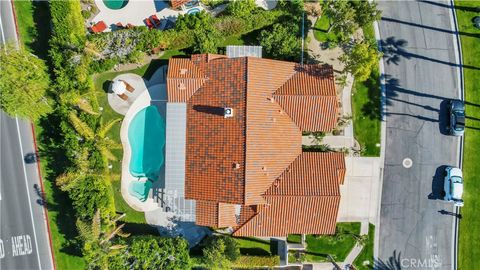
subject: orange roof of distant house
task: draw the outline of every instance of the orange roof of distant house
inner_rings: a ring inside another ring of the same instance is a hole
[[[194,55],[189,59],[170,59],[167,80],[168,102],[187,102],[187,117],[185,198],[197,200],[197,223],[210,226],[233,223],[232,219],[218,217],[223,213],[231,213],[233,205],[243,205],[239,219],[240,224],[250,219],[261,220],[266,213],[276,214],[273,207],[266,210],[265,205],[287,202],[270,196],[265,193],[275,183],[284,176],[287,169],[304,159],[310,162],[309,154],[302,154],[301,141],[302,131],[330,131],[335,127],[337,116],[337,101],[334,84],[333,71],[329,66],[308,65],[302,66],[295,63],[251,57],[229,58],[219,55]],[[310,198],[300,199],[289,199],[292,204],[303,205],[323,203],[335,204],[335,200],[314,199]],[[333,167],[331,174],[337,177],[336,185],[344,182],[341,173],[329,162]],[[223,114],[226,107],[233,109],[233,117],[225,118]],[[327,217],[336,217],[328,213]]]
[[[170,4],[173,9],[175,9],[183,5],[184,4],[188,3],[188,2],[192,0],[170,0]]]

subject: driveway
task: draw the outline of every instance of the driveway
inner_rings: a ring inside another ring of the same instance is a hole
[[[446,123],[446,111],[445,106],[448,99],[459,98],[460,91],[457,74],[459,68],[457,64],[450,6],[450,2],[430,1],[404,1],[400,2],[388,1],[379,1],[379,7],[383,12],[379,25],[382,49],[384,53],[386,97],[386,148],[379,232],[379,257],[377,261],[377,269],[389,269],[389,264],[400,265],[402,269],[414,268],[419,269],[452,269],[452,257],[454,210],[452,205],[441,200],[443,165],[458,165],[459,139],[446,134],[444,127]],[[404,159],[410,159],[411,163],[404,163]]]
[[[377,215],[378,211],[380,175],[380,158],[376,157],[345,157],[346,167],[346,173],[344,185],[340,185],[341,198],[339,212],[337,221],[342,222],[355,222],[368,220],[371,223],[376,225]]]

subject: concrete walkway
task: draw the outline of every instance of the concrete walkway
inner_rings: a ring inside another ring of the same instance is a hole
[[[351,149],[357,146],[355,141],[352,121],[349,121],[348,125],[343,128],[343,135],[327,135],[323,138],[321,142],[317,141],[314,136],[310,135],[302,137],[302,145],[315,145],[324,144],[330,146],[331,148],[338,149],[346,148]],[[352,75],[348,74],[346,80],[346,84],[343,88],[342,93],[342,109],[341,114],[344,116],[352,116],[351,100],[352,92],[352,88],[354,80]]]

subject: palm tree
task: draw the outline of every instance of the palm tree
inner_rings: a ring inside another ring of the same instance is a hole
[[[114,125],[122,120],[121,118],[113,119],[105,125],[101,120],[94,130],[86,123],[81,120],[73,110],[69,115],[69,119],[71,124],[80,136],[84,137],[88,141],[92,141],[97,149],[101,154],[104,160],[104,163],[107,164],[109,160],[116,160],[115,155],[109,150],[114,149],[122,149],[122,145],[114,141],[106,136],[108,132]]]
[[[108,269],[108,265],[107,261],[109,256],[113,255],[128,246],[125,245],[111,245],[111,239],[115,236],[127,237],[131,235],[121,231],[125,224],[117,226],[115,222],[109,221],[106,227],[111,230],[105,232],[102,229],[102,220],[98,209],[90,223],[78,219],[76,223],[80,238],[83,242],[83,253],[92,268],[96,269],[99,267],[103,269]]]
[[[70,92],[65,92],[60,94],[59,97],[60,103],[70,106],[72,106],[82,111],[92,115],[98,115],[99,113],[93,109],[93,108],[90,101],[88,101],[93,99],[91,97],[89,100],[88,95],[92,95],[89,93],[82,95],[78,93],[73,91],[68,91]]]

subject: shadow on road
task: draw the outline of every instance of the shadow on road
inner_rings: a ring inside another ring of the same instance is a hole
[[[465,11],[476,12],[480,12],[480,7],[472,7],[456,5],[456,3],[454,6],[456,10],[457,9]],[[440,3],[440,2],[424,0],[420,0],[419,2],[429,4],[438,6],[450,9],[451,7],[451,5],[447,4]]]
[[[443,200],[444,192],[444,184],[445,170],[447,166],[443,165],[436,169],[435,174],[432,178],[432,192],[428,195],[428,199],[433,200]]]
[[[461,214],[457,214],[453,212],[442,209],[443,210],[440,210],[437,212],[443,215],[448,215],[453,216],[459,219],[462,219],[462,215]]]
[[[387,259],[389,260],[384,261],[380,259],[375,259],[374,265],[374,269],[381,270],[400,270],[402,269],[401,262],[401,252],[397,253],[396,249],[393,253],[394,254]]]
[[[441,60],[410,52],[404,49],[409,42],[403,39],[397,39],[392,36],[387,38],[380,41],[380,47],[383,54],[384,59],[387,64],[393,64],[398,65],[402,57],[408,59],[415,58],[455,67],[461,67],[469,69],[480,70],[480,67],[478,67],[467,65],[460,65],[456,63],[449,62]],[[382,20],[393,20],[395,19],[382,18]],[[480,37],[480,34],[476,34],[475,33],[476,37]]]

